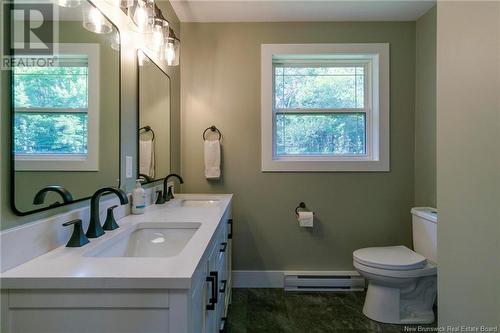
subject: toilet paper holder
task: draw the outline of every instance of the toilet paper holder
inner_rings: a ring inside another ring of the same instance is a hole
[[[306,204],[304,202],[300,202],[298,206],[295,209],[295,213],[298,217],[299,213],[299,209],[304,210],[306,209]],[[315,215],[314,213],[313,211],[313,215]]]

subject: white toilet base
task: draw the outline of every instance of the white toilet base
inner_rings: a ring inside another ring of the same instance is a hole
[[[363,313],[369,318],[378,322],[398,324],[428,324],[434,322],[434,317],[433,306],[436,295],[436,275],[412,279],[404,279],[407,283],[391,286],[386,283],[377,283],[382,281],[378,281],[371,276],[363,309]]]

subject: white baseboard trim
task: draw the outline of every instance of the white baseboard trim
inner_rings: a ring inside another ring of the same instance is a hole
[[[285,275],[317,275],[321,276],[326,275],[334,275],[343,276],[347,275],[356,276],[360,276],[358,272],[354,271],[258,271],[232,270],[233,288],[285,288]]]

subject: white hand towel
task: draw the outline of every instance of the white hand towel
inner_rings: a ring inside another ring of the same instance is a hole
[[[139,173],[154,178],[155,170],[155,156],[154,141],[150,140],[139,140],[140,161],[139,164]]]
[[[204,140],[204,152],[205,174],[206,179],[219,179],[221,174],[220,165],[221,156],[220,143],[218,140]]]

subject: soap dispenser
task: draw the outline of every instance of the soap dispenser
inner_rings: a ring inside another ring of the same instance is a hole
[[[142,187],[141,185],[141,181],[137,178],[135,188],[132,193],[132,214],[143,214],[145,209],[145,191]]]

